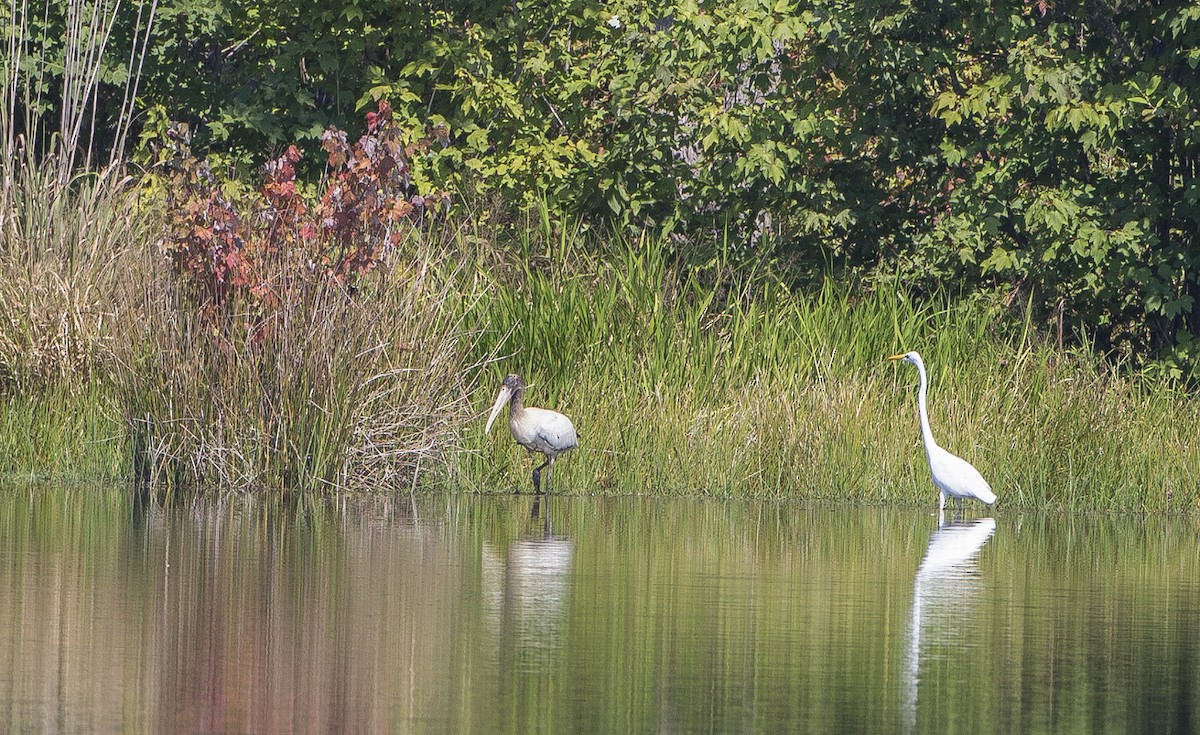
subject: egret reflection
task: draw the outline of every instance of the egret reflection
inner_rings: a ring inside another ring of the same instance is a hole
[[[971,605],[982,584],[977,572],[977,555],[994,533],[996,522],[991,517],[969,522],[954,522],[940,526],[932,533],[925,556],[916,573],[914,584],[908,656],[902,678],[906,732],[914,732],[916,724],[923,640],[934,634],[954,631],[960,628],[964,618],[971,615]]]

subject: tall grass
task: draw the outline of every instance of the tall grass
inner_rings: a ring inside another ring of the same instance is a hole
[[[130,467],[119,406],[114,393],[100,381],[89,381],[79,386],[61,385],[4,397],[0,418],[0,478],[17,478],[38,482],[49,478],[70,484],[122,481],[129,477]]]
[[[862,283],[791,288],[760,262],[739,263],[735,246],[707,247],[713,259],[699,263],[678,259],[679,244],[648,238],[597,238],[543,217],[511,240],[497,228],[466,217],[417,234],[353,289],[312,279],[286,289],[283,308],[268,314],[234,304],[217,321],[203,316],[157,246],[164,223],[118,163],[78,174],[78,162],[92,160],[81,133],[97,81],[82,68],[104,50],[109,26],[73,3],[69,57],[80,63],[60,105],[59,134],[33,145],[42,125],[28,113],[41,108],[20,59],[30,54],[23,24],[16,25],[4,58],[0,215],[0,473],[126,478],[163,490],[229,488],[277,491],[435,486],[505,493],[529,483],[530,460],[506,438],[483,438],[480,415],[504,372],[519,372],[532,384],[528,401],[567,412],[581,431],[581,447],[554,468],[556,492],[720,495],[915,503],[932,498],[915,416],[916,373],[882,360],[889,353],[918,348],[931,366],[931,420],[940,443],[978,465],[1006,506],[1173,511],[1197,508],[1200,405],[1190,394],[1114,372],[1087,351],[1061,351],[1042,339],[1035,323],[995,304],[915,297]],[[127,119],[112,136],[124,139]]]
[[[493,387],[505,371],[521,372],[532,385],[527,403],[559,409],[573,418],[581,435],[581,447],[555,466],[561,492],[725,495],[917,503],[933,498],[916,418],[916,372],[883,360],[889,354],[918,348],[931,366],[931,423],[941,444],[975,463],[1010,507],[1183,510],[1197,507],[1197,482],[1187,468],[1200,464],[1200,446],[1194,437],[1200,404],[1180,391],[1112,374],[1096,357],[1084,352],[1062,352],[1038,336],[1033,324],[988,304],[955,304],[946,296],[919,300],[894,291],[827,282],[811,292],[792,291],[767,276],[730,277],[719,268],[674,263],[663,243],[619,240],[597,253],[561,233],[519,263],[488,293],[483,325],[495,341],[486,350],[508,355],[491,368]],[[509,491],[529,485],[529,460],[506,439],[484,440],[477,424],[457,477],[481,491]]]
[[[456,430],[468,412],[466,354],[473,342],[459,325],[458,267],[430,247],[393,260],[390,269],[353,294],[329,282],[298,284],[287,293],[291,305],[279,311],[265,327],[266,338],[256,341],[235,314],[218,323],[200,318],[188,296],[165,274],[151,280],[144,331],[131,339],[136,357],[121,374],[122,401],[137,478],[163,490],[225,488],[268,490],[390,489],[414,486],[422,470],[436,470],[456,446]]]
[[[67,184],[59,184],[51,167],[30,163],[17,170],[0,225],[0,273],[0,384],[19,391],[51,383],[73,382],[91,375],[100,364],[113,360],[119,320],[131,317],[120,312],[129,280],[137,269],[144,266],[146,253],[135,253],[151,240],[147,219],[137,211],[129,180],[112,170],[94,175],[82,175]]]
[[[140,7],[134,48],[128,49],[127,105],[112,129],[101,130],[94,110],[102,64],[121,4],[74,1],[35,9],[25,2],[10,2],[0,62],[0,310],[0,475],[91,479],[129,476],[119,412],[109,378],[123,351],[123,323],[131,318],[128,285],[148,260],[152,221],[138,210],[135,183],[121,168],[121,153],[132,118],[132,97],[155,10]],[[115,140],[104,162],[91,145],[96,135]],[[61,21],[64,37],[47,39],[43,28]],[[53,69],[62,75],[55,81],[49,77]]]
[[[41,8],[15,1],[8,3],[9,21],[0,58],[0,180],[0,376],[0,390],[25,389],[43,384],[69,382],[91,375],[95,365],[113,353],[113,326],[127,272],[145,260],[128,257],[133,249],[153,239],[137,209],[133,180],[121,169],[123,142],[133,118],[131,105],[108,132],[98,129],[94,106],[104,57],[120,11],[120,2],[75,0]],[[151,7],[139,20],[129,58],[127,97],[133,94],[154,12]],[[119,144],[110,147],[108,161],[96,169],[92,139],[109,133]],[[66,30],[62,38],[46,39],[45,29],[60,26]],[[54,69],[62,79],[49,78]]]
[[[127,328],[139,315],[131,309],[131,285],[148,262],[153,221],[138,210],[132,180],[112,168],[62,181],[54,157],[40,162],[31,158],[7,163],[7,189],[0,205],[0,401],[0,475],[60,479],[119,479],[128,477],[130,464],[111,378],[127,349]]]

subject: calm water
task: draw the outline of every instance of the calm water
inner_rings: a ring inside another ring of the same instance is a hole
[[[533,497],[367,498],[302,509],[270,508],[238,496],[174,509],[135,507],[119,493],[10,490],[0,494],[0,732],[125,733],[569,733],[951,733],[956,732],[1179,733],[1200,731],[1200,558],[1196,519],[974,516],[939,530],[928,510],[832,507],[689,500],[551,498],[534,509]]]

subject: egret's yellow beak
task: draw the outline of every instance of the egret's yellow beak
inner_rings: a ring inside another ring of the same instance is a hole
[[[904,354],[896,354],[898,355],[893,355],[888,357],[887,359],[890,360],[897,360],[904,359],[906,355]]]
[[[512,392],[507,385],[502,385],[498,393],[485,428],[485,435],[489,432],[495,420],[503,408],[508,402],[512,396]]]

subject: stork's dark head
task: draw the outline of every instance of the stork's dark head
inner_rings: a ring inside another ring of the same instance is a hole
[[[527,384],[516,374],[509,374],[503,380],[485,428],[485,434],[489,432],[495,420],[504,406],[515,400],[520,402]]]

